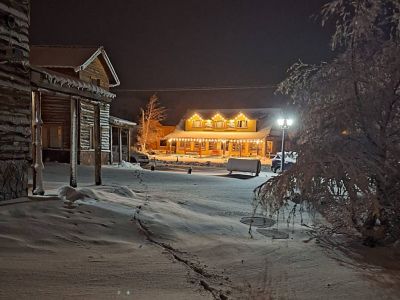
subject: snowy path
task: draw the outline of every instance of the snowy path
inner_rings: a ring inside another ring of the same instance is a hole
[[[152,172],[145,170],[141,171],[108,167],[103,170],[104,187],[92,187],[93,171],[90,167],[80,166],[78,174],[81,190],[96,201],[84,200],[82,203],[104,209],[135,218],[149,239],[166,254],[186,269],[188,280],[195,286],[200,286],[212,293],[215,297],[244,299],[399,299],[398,289],[392,277],[385,279],[378,285],[369,272],[363,271],[368,277],[361,274],[362,270],[341,262],[341,260],[349,261],[338,253],[322,247],[314,240],[309,241],[306,228],[296,225],[287,229],[285,221],[279,223],[279,230],[289,233],[289,239],[281,240],[273,240],[253,231],[254,238],[250,238],[247,225],[240,223],[240,218],[251,215],[252,189],[266,179],[265,174],[259,177],[243,179],[225,177],[226,172],[196,173],[196,168],[192,175],[174,172]],[[54,164],[46,166],[45,177],[47,188],[56,188],[68,182],[68,166]],[[135,193],[129,196],[118,186],[126,186]],[[386,283],[392,280],[391,286]]]

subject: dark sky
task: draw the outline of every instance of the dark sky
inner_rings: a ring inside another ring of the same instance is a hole
[[[329,56],[329,31],[323,28],[310,16],[318,13],[321,7],[328,0],[121,0],[33,0],[31,11],[31,44],[104,45],[122,82],[120,89],[144,89],[153,90],[164,88],[239,86],[261,86],[275,84],[282,80],[288,67],[299,59],[308,62],[317,62]],[[272,87],[266,89],[169,92],[159,92],[160,101],[169,109],[168,123],[175,123],[187,108],[229,108],[278,106],[283,101],[282,97],[274,96]],[[138,107],[143,106],[151,92],[120,91],[112,107],[113,114],[132,120],[137,118]]]

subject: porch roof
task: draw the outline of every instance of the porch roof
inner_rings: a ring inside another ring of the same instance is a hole
[[[110,116],[109,121],[112,126],[120,127],[124,127],[128,128],[130,127],[134,127],[138,124],[137,123],[126,120],[112,116]]]
[[[35,86],[53,91],[59,92],[74,96],[81,96],[90,99],[101,101],[109,102],[116,97],[116,95],[96,85],[74,78],[70,76],[46,69],[31,65],[31,81]]]
[[[208,131],[210,132],[204,131],[189,131],[177,130],[171,133],[164,137],[166,140],[173,139],[171,140],[178,139],[194,139],[217,140],[254,140],[265,139],[270,133],[270,128],[265,128],[261,130],[256,132],[241,132],[231,131],[233,132],[226,131],[222,132]]]

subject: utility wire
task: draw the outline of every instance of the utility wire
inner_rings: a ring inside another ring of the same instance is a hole
[[[211,87],[194,87],[172,88],[165,88],[143,89],[116,89],[113,91],[118,92],[165,92],[186,91],[204,91],[225,90],[241,90],[262,89],[268,89],[275,88],[278,86],[276,85],[265,85],[261,86],[233,86]]]

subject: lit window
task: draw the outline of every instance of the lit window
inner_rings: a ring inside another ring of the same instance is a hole
[[[236,151],[238,152],[240,151],[240,147],[241,147],[240,143],[234,142],[232,144],[232,151]]]
[[[195,128],[201,128],[202,126],[202,121],[200,120],[194,120],[192,124],[192,127]]]
[[[237,123],[237,128],[247,128],[247,122],[248,124],[247,120],[238,120]]]
[[[211,120],[207,120],[205,123],[205,127],[208,128],[212,128],[212,121]]]
[[[217,150],[217,143],[215,142],[209,142],[209,150]]]
[[[233,120],[229,120],[227,123],[227,127],[230,128],[235,128],[235,121]]]
[[[216,121],[215,124],[215,128],[220,128],[218,129],[224,128],[224,121]]]

